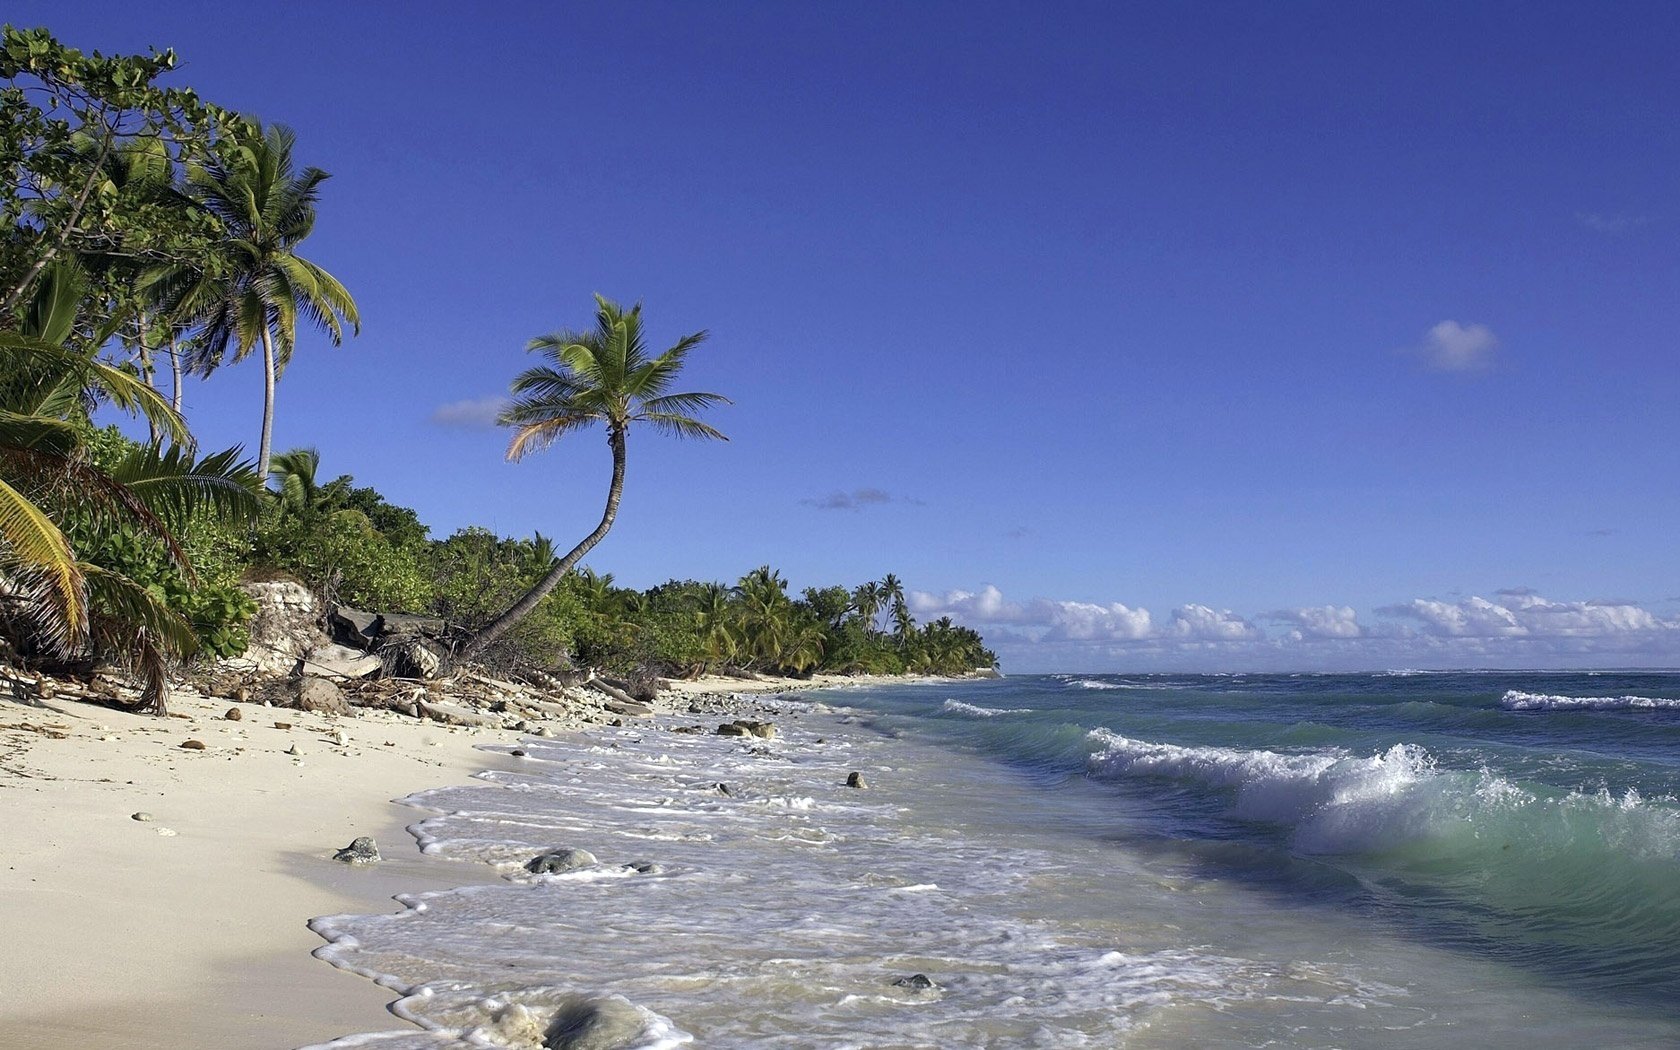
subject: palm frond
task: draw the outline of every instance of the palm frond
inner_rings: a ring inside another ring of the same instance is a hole
[[[90,624],[96,648],[119,661],[142,681],[141,708],[159,714],[165,714],[169,666],[197,654],[199,643],[191,624],[172,610],[155,593],[126,576],[89,563],[81,563],[91,599],[99,611]]]
[[[513,435],[506,453],[506,460],[516,463],[532,452],[546,449],[567,432],[583,428],[597,421],[594,416],[560,416],[520,425]]]
[[[189,452],[175,445],[164,451],[150,446],[137,449],[111,468],[112,479],[136,495],[151,512],[170,525],[178,525],[205,511],[220,517],[250,520],[258,515],[260,482],[251,463],[241,458],[242,449],[234,447],[195,460]]]
[[[631,418],[649,423],[660,432],[677,438],[717,440],[728,441],[727,437],[719,431],[707,424],[684,415],[666,412],[644,412]]]
[[[179,444],[189,440],[189,432],[184,421],[163,395],[138,378],[86,355],[59,346],[11,333],[0,333],[0,371],[16,365],[57,370],[62,375],[72,377],[85,389],[94,390],[103,395],[119,410],[142,416],[157,426],[160,432]]]
[[[86,582],[72,548],[61,530],[36,504],[5,480],[0,478],[0,564],[30,598],[29,607],[45,641],[59,652],[68,652],[85,637],[87,626]]]

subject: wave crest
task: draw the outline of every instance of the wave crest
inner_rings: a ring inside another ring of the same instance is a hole
[[[946,699],[941,707],[940,712],[972,718],[990,718],[1002,715],[1032,713],[1032,708],[991,708],[966,703],[953,699]]]
[[[1531,711],[1554,710],[1568,711],[1587,710],[1680,710],[1680,699],[1642,697],[1633,695],[1617,697],[1578,697],[1530,693],[1516,690],[1506,691],[1499,703],[1500,708],[1511,711]]]

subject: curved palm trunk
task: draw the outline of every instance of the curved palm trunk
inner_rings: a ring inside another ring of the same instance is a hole
[[[605,537],[614,523],[621,499],[626,461],[625,430],[621,424],[609,428],[609,442],[613,458],[612,476],[606,504],[601,520],[594,530],[554,564],[544,577],[505,611],[467,640],[457,654],[457,659],[463,661],[472,659],[507,632],[557,586],[582,558]]]
[[[264,355],[264,403],[259,450],[258,477],[266,483],[270,466],[271,442],[275,396],[275,357],[271,333],[266,323],[261,330],[261,339]]]

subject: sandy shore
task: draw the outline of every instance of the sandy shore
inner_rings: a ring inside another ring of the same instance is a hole
[[[57,700],[38,706],[0,699],[0,827],[7,829],[0,873],[0,916],[9,948],[0,962],[0,1028],[7,1044],[43,1050],[153,1048],[290,1048],[355,1032],[391,1028],[390,992],[310,957],[321,942],[305,925],[309,918],[327,913],[394,911],[391,895],[469,882],[473,872],[424,860],[402,828],[419,815],[390,801],[424,788],[463,782],[474,772],[507,761],[474,745],[513,740],[513,732],[448,727],[384,712],[337,718],[183,694],[172,700],[173,716],[161,719]],[[757,693],[906,680],[821,676],[813,681],[713,679],[676,683],[659,706],[682,708],[698,693]],[[331,860],[332,853],[359,835],[375,835],[387,860],[359,869]],[[182,749],[186,740],[202,741],[205,750]],[[224,718],[237,705],[242,720]]]

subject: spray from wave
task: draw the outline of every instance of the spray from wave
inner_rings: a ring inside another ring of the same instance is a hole
[[[1680,699],[1642,697],[1634,695],[1615,697],[1579,697],[1530,693],[1516,690],[1506,691],[1500,702],[1499,707],[1511,711],[1654,710],[1680,710]]]
[[[1032,708],[993,708],[965,703],[954,699],[946,699],[940,709],[942,713],[971,718],[991,718],[1003,715],[1032,713]]]

